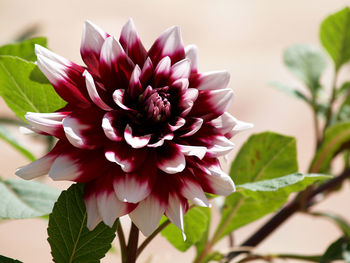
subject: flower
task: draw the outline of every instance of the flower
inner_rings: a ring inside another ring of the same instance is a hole
[[[233,91],[228,88],[229,74],[225,71],[198,73],[197,48],[193,45],[184,47],[178,26],[169,28],[156,40],[150,49],[146,51],[137,34],[133,23],[130,19],[122,29],[119,41],[88,21],[84,25],[81,49],[81,56],[87,67],[78,65],[38,45],[35,48],[38,66],[48,79],[56,91],[67,103],[65,107],[53,113],[36,113],[28,112],[25,117],[34,131],[43,134],[55,136],[58,140],[54,148],[46,155],[32,163],[17,170],[16,174],[25,179],[31,179],[48,173],[53,180],[68,180],[85,184],[84,197],[88,215],[87,225],[90,230],[102,221],[111,227],[117,218],[127,214],[145,236],[149,235],[156,229],[163,213],[183,231],[183,216],[189,208],[189,202],[201,206],[210,206],[204,192],[220,195],[228,195],[234,191],[234,184],[230,177],[222,171],[218,158],[225,155],[233,148],[233,144],[229,139],[241,130],[251,127],[250,124],[239,121],[226,112],[233,97]]]

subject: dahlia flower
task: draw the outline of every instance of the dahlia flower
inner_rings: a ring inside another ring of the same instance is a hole
[[[85,184],[84,197],[88,216],[87,225],[90,230],[102,221],[111,227],[117,218],[127,214],[144,235],[149,235],[156,229],[163,214],[183,231],[183,216],[189,208],[189,202],[201,206],[210,206],[204,192],[220,195],[228,195],[235,190],[234,184],[230,177],[222,171],[218,158],[225,155],[233,148],[233,144],[229,139],[238,132],[251,126],[249,124],[239,121],[226,112],[233,97],[233,91],[228,88],[229,74],[225,71],[198,73],[197,48],[192,45],[184,47],[178,26],[169,28],[157,39],[147,52],[139,38],[131,19],[122,28],[119,40],[105,32],[87,20],[84,26],[81,47],[81,55],[86,66],[80,66],[38,45],[35,48],[38,66],[48,79],[56,91],[67,103],[65,107],[53,113],[38,113],[28,112],[25,117],[33,130],[37,133],[54,136],[59,140],[54,148],[46,155],[32,163],[17,170],[16,174],[25,179],[31,179],[48,173],[53,180],[68,180]]]

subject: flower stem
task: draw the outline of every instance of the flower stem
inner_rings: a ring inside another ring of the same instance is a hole
[[[145,248],[154,238],[157,234],[161,232],[164,228],[170,224],[170,221],[168,220],[166,220],[148,237],[147,237],[139,247],[137,250],[137,253],[136,258],[138,257]]]
[[[139,235],[139,230],[135,224],[133,222],[130,231],[127,249],[127,256],[126,263],[135,263],[136,261],[136,256],[138,243]]]
[[[120,247],[121,251],[122,263],[125,263],[126,259],[126,245],[124,233],[122,228],[120,220],[119,221],[117,227],[117,231]]]

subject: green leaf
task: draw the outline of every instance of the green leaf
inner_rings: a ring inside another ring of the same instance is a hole
[[[45,47],[47,46],[47,39],[43,37],[36,37],[38,38],[34,38],[11,44],[5,45],[0,47],[0,55],[7,55],[19,57],[25,60],[32,61],[36,61],[36,56],[34,50],[35,44],[38,44]]]
[[[320,30],[320,37],[322,44],[334,61],[336,70],[337,70],[345,63],[350,59],[350,7],[345,7],[345,8],[329,16],[322,22]]]
[[[59,196],[59,191],[56,189],[35,181],[29,181],[8,179],[10,180],[0,180],[0,219],[19,219],[36,217],[45,215],[50,213],[54,204]]]
[[[342,122],[333,125],[326,129],[324,139],[314,158],[310,167],[310,173],[319,173],[326,172],[329,167],[332,160],[335,155],[341,150],[343,145],[347,144],[350,140],[350,122]]]
[[[3,263],[22,263],[21,261],[12,259],[4,256],[0,255],[0,262]]]
[[[84,186],[81,184],[74,184],[68,190],[63,191],[55,205],[49,219],[48,234],[49,236],[48,241],[49,241],[54,262],[59,263],[98,263],[105,255],[111,247],[111,244],[114,238],[118,221],[117,220],[112,229],[101,222],[93,231],[89,231],[86,226],[87,218],[87,214],[83,198],[83,190]]]
[[[207,244],[209,236],[210,225],[211,221],[211,209],[207,208],[200,208],[201,210],[201,212],[205,213],[206,217],[207,217],[206,226],[203,228],[205,229],[202,235],[199,239],[198,242],[195,243],[197,253],[197,257],[205,248],[205,247]]]
[[[28,160],[33,161],[35,160],[35,158],[33,154],[22,146],[11,134],[4,126],[0,125],[0,138],[9,144],[15,149],[26,157]]]
[[[34,63],[26,61],[16,57],[6,56],[0,56],[0,94],[3,98],[9,107],[17,116],[23,120],[25,120],[24,115],[28,112],[53,112],[63,107],[65,103],[56,93],[45,77]]]
[[[308,255],[290,254],[278,254],[273,256],[276,258],[289,259],[294,259],[306,261],[312,262],[316,262],[319,263],[322,256],[323,255]]]
[[[260,134],[252,135],[244,145],[243,145],[233,163],[230,170],[230,175],[236,184],[243,184],[263,180],[275,178],[287,174],[293,173],[297,171],[298,167],[296,155],[296,143],[295,138],[271,132],[265,132]]]
[[[309,104],[311,103],[309,99],[308,99],[306,95],[305,95],[301,92],[294,88],[282,83],[277,81],[272,81],[274,82],[269,82],[269,86],[270,85],[289,95],[298,99],[302,99],[303,100]]]
[[[317,216],[319,216],[327,218],[331,220],[335,223],[336,223],[339,228],[343,231],[344,235],[350,238],[350,226],[348,222],[344,219],[337,215],[329,213],[313,212],[312,215]]]
[[[336,90],[336,97],[338,98],[345,95],[349,94],[350,88],[350,81],[343,83],[340,88]]]
[[[343,262],[349,263],[350,261],[350,243],[349,238],[345,237],[341,237],[330,245],[322,257],[320,261],[320,263],[330,263],[335,261],[336,260],[340,260],[344,259],[345,261]]]
[[[287,174],[296,172],[298,168],[296,154],[296,142],[294,138],[270,132],[265,132],[251,136],[241,149],[238,154],[231,167],[230,174],[236,185],[241,185],[275,178]],[[215,242],[240,227],[258,219],[265,215],[278,209],[286,202],[286,196],[277,194],[274,192],[263,192],[264,198],[256,198],[248,197],[237,191],[226,198],[220,223],[215,233],[214,238]]]
[[[259,196],[260,192],[269,192],[273,191],[278,193],[275,194],[289,196],[290,193],[300,191],[304,189],[308,186],[316,182],[316,181],[328,179],[332,178],[332,176],[320,174],[310,174],[294,173],[285,176],[274,178],[275,179],[261,180],[256,182],[237,185],[237,189],[246,196]]]
[[[340,121],[350,121],[350,96],[343,101],[338,111],[337,116],[337,120]]]
[[[208,218],[207,216],[208,212],[208,208],[194,207],[187,212],[184,217],[184,230],[186,237],[186,241],[184,241],[180,229],[173,224],[168,225],[161,233],[174,247],[181,251],[185,251],[200,240],[203,235],[207,229],[208,225]]]
[[[289,47],[286,49],[283,56],[284,62],[288,69],[308,87],[313,94],[316,91],[321,87],[319,83],[320,78],[326,67],[326,60],[323,55],[321,51],[317,48],[313,46],[304,44],[298,44]]]

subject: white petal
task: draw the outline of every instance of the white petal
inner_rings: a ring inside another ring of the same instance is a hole
[[[53,85],[55,85],[60,81],[65,81],[68,77],[66,72],[68,68],[64,65],[60,63],[50,59],[42,55],[38,54],[37,55],[37,64],[39,68]]]
[[[113,62],[115,62],[120,56],[125,55],[125,53],[121,45],[118,40],[115,39],[115,37],[111,36],[105,40],[101,50],[100,59],[109,66],[112,67]]]
[[[159,74],[165,75],[170,73],[171,66],[171,62],[170,57],[166,56],[167,57],[162,58],[162,60],[160,60],[154,72],[154,75],[157,76]]]
[[[208,151],[207,151],[210,155],[210,157],[217,157],[222,156],[227,154],[234,148],[234,144],[228,139],[224,136],[217,136],[213,142],[213,146],[212,147],[208,147]]]
[[[170,148],[171,147],[166,147],[166,152],[162,152],[161,150],[157,150],[159,151],[157,157],[157,164],[158,168],[165,172],[169,174],[173,174],[178,173],[183,171],[186,166],[186,160],[183,153],[182,153],[178,147],[174,147]]]
[[[199,206],[205,207],[209,207],[211,206],[208,200],[205,195],[203,190],[199,184],[188,180],[183,180],[183,186],[181,189],[181,193],[185,198],[189,200],[193,203]]]
[[[125,41],[128,45],[132,46],[136,41],[137,43],[138,36],[136,30],[136,28],[132,19],[131,17],[123,27],[121,32],[121,36]]]
[[[105,134],[107,138],[108,138],[113,141],[120,141],[123,139],[117,133],[117,132],[113,126],[112,124],[113,118],[113,116],[108,113],[106,113],[103,118],[102,121],[102,127]]]
[[[188,78],[190,74],[191,67],[190,60],[188,59],[184,59],[174,64],[171,68],[171,78],[175,79]]]
[[[199,78],[198,79],[199,83],[198,90],[211,90],[224,89],[228,85],[230,78],[230,74],[226,71],[214,71],[212,72],[208,72],[201,74]]]
[[[47,155],[25,166],[21,167],[16,170],[16,175],[20,176],[23,179],[29,180],[40,176],[48,173],[56,157],[56,155]]]
[[[180,28],[177,26],[173,26],[165,31],[158,39],[160,48],[161,46],[162,52],[162,56],[169,55],[173,54],[175,52],[181,47],[183,47],[183,43],[182,41]]]
[[[109,193],[106,191],[97,194],[97,204],[99,213],[101,216],[105,224],[111,227],[112,227],[114,223],[117,218],[123,215],[127,212],[127,204],[123,202],[122,202],[118,199],[117,198],[114,192]]]
[[[153,195],[149,195],[146,199],[139,203],[138,205],[129,215],[134,224],[136,225],[145,236],[151,235],[158,226],[160,220],[165,210],[165,206],[156,198]]]
[[[137,203],[141,201],[147,197],[150,193],[151,192],[151,188],[147,180],[143,179],[144,180],[137,180],[137,175],[133,174],[125,174],[125,176],[119,180],[115,180],[113,185],[118,199],[124,202],[135,203]]]
[[[130,125],[127,125],[125,129],[124,136],[126,142],[134,148],[141,148],[146,146],[150,140],[151,139],[151,135],[137,136],[133,136],[132,131],[132,129]]]
[[[82,73],[85,78],[87,90],[89,95],[91,99],[97,106],[106,111],[109,111],[113,109],[107,105],[100,97],[97,91],[93,78],[90,73],[86,70]]]
[[[102,219],[98,211],[97,203],[95,195],[92,195],[85,199],[85,204],[87,212],[87,227],[91,232],[102,220]]]
[[[197,71],[198,67],[198,50],[197,46],[193,45],[189,45],[185,47],[185,50],[186,58],[189,58],[191,62],[191,70],[193,71]]]
[[[55,133],[62,125],[62,120],[69,114],[64,112],[47,113],[43,113],[27,112],[25,116],[26,119],[31,126],[36,129],[43,132],[53,135],[55,135]]]
[[[80,176],[81,172],[81,170],[77,163],[68,155],[64,154],[61,154],[56,158],[51,167],[49,171],[49,176],[54,180],[58,180],[56,181],[63,180],[68,180],[73,181]]]
[[[177,196],[178,195],[172,194],[169,195],[168,205],[166,209],[166,214],[170,221],[176,225],[181,231],[183,236],[184,241],[186,240],[186,236],[184,232],[184,228],[183,217],[185,212],[181,202]]]
[[[103,30],[96,25],[94,24],[90,21],[86,20],[83,26],[83,31],[81,45],[81,49],[84,50],[88,50],[97,53],[100,51],[105,39],[107,35]]]
[[[37,44],[35,44],[35,54],[46,58],[52,61],[66,66],[70,66],[71,64],[71,62],[65,58],[57,54],[56,54],[48,49]]]
[[[230,194],[235,191],[235,186],[230,176],[229,176],[224,172],[222,170],[220,166],[218,165],[212,165],[208,167],[209,173],[206,178],[210,181],[210,186],[214,189],[215,193],[216,194],[225,196]]]
[[[177,144],[180,150],[184,155],[189,156],[195,156],[199,158],[199,159],[203,159],[207,151],[207,148],[203,146],[197,146],[185,145]]]

